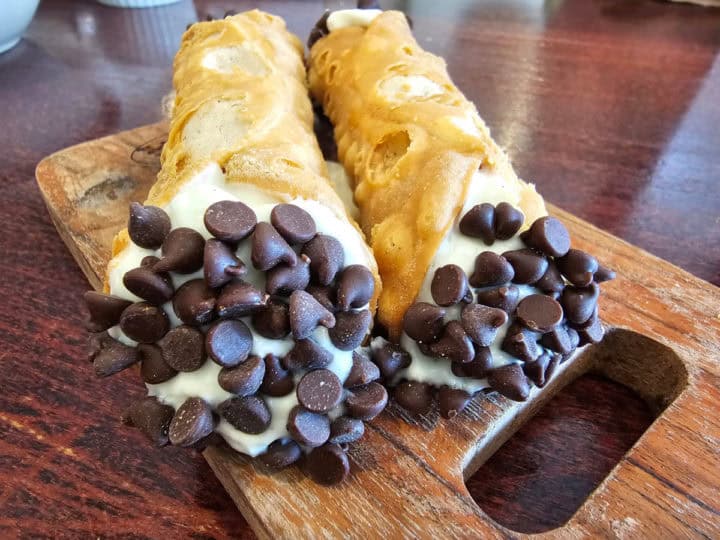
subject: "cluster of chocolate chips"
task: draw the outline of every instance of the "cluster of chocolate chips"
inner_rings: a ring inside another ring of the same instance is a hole
[[[255,212],[240,201],[220,201],[207,208],[203,223],[213,237],[207,240],[197,231],[185,227],[172,228],[169,216],[161,208],[131,204],[128,232],[133,244],[160,252],[160,257],[149,256],[123,275],[124,286],[143,301],[135,302],[91,291],[84,295],[90,315],[90,330],[97,333],[91,356],[97,375],[108,376],[139,362],[142,379],[149,384],[164,383],[179,374],[199,370],[209,359],[221,367],[216,383],[233,396],[214,409],[200,397],[189,398],[176,410],[150,396],[132,406],[126,416],[129,423],[141,428],[155,444],[203,447],[217,438],[213,431],[221,417],[242,433],[261,434],[270,427],[271,415],[265,396],[281,397],[295,392],[299,403],[291,412],[286,426],[293,440],[276,440],[259,459],[275,469],[289,465],[303,456],[301,445],[311,450],[307,456],[307,470],[318,482],[333,483],[342,480],[349,471],[345,445],[363,436],[365,420],[373,419],[387,404],[387,392],[376,380],[380,372],[369,359],[355,351],[350,376],[343,383],[329,367],[334,354],[315,340],[317,327],[324,327],[333,346],[345,352],[359,348],[369,331],[373,318],[366,307],[374,293],[374,276],[364,265],[346,265],[343,247],[335,237],[318,233],[314,219],[304,209],[292,204],[277,204],[272,210],[269,222],[258,222]],[[283,358],[269,353],[263,359],[253,354],[253,335],[273,340],[293,339],[293,347]],[[264,275],[264,290],[244,278],[250,270],[236,254],[241,243],[249,241],[251,265]],[[134,348],[109,337],[107,330],[117,325],[127,337],[139,343]],[[180,277],[201,272],[203,277],[191,278],[175,289],[170,272]],[[173,328],[165,310],[171,308],[182,324]],[[345,415],[335,416],[341,403]]]
[[[519,237],[527,247],[499,254],[485,250],[476,256],[473,272],[469,276],[457,265],[449,264],[437,269],[430,284],[433,302],[416,302],[406,311],[403,323],[404,333],[416,342],[421,352],[440,361],[450,361],[453,375],[486,380],[490,388],[513,400],[522,401],[528,398],[531,380],[538,387],[544,386],[560,362],[570,357],[578,346],[597,342],[603,337],[603,328],[598,317],[599,283],[613,278],[615,273],[599,264],[594,257],[582,251],[570,248],[570,236],[563,224],[555,218],[547,216],[538,219]],[[462,217],[459,226],[461,233],[478,239],[488,246],[499,240],[508,240],[516,235],[523,225],[524,215],[508,203],[493,205],[485,203],[475,206]],[[414,412],[427,412],[433,403],[435,391],[431,385],[415,381],[403,381],[395,389],[394,396],[401,405]],[[445,386],[438,389],[437,396],[441,414],[449,418],[461,411],[472,397],[469,393]],[[395,345],[387,343],[373,353],[378,365],[393,363],[393,375],[410,364],[410,357]],[[500,348],[518,361],[495,367],[491,348],[496,339],[501,339]],[[534,292],[528,295],[521,294],[521,286],[533,286]],[[446,320],[449,308],[454,307],[457,318]],[[499,331],[506,328],[505,335],[498,336]]]

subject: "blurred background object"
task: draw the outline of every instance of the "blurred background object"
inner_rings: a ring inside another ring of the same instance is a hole
[[[4,0],[0,2],[0,54],[12,48],[19,42],[22,35],[30,23],[38,7],[39,0]]]
[[[179,2],[181,0],[96,0],[101,4],[108,6],[124,8],[141,8],[161,6]]]

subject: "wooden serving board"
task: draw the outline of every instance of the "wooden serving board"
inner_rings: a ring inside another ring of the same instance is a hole
[[[294,467],[270,476],[237,454],[213,448],[204,451],[207,460],[259,537],[314,538],[478,537],[482,538],[524,537],[493,522],[472,500],[463,482],[541,406],[571,379],[592,369],[633,389],[646,400],[659,417],[564,526],[544,534],[547,538],[616,537],[674,538],[679,537],[720,537],[719,489],[720,485],[720,289],[626,243],[553,206],[550,211],[568,224],[575,247],[589,250],[618,272],[618,279],[603,286],[601,313],[609,328],[604,340],[565,367],[542,392],[535,391],[527,403],[515,403],[494,395],[477,397],[462,415],[446,422],[435,412],[414,420],[392,406],[366,428],[366,436],[351,449],[352,476],[342,486],[327,488],[315,484]],[[100,288],[113,236],[126,223],[129,200],[144,200],[159,168],[159,155],[167,128],[162,124],[154,124],[69,148],[44,159],[37,167],[37,179],[55,225],[93,287]]]

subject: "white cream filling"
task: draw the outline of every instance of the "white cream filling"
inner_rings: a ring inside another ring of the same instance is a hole
[[[354,200],[354,196],[353,189],[351,185],[351,180],[342,164],[334,161],[327,161],[327,167],[330,179],[336,192],[339,196],[350,216],[357,221],[359,220],[359,210]]]
[[[398,75],[385,79],[380,83],[378,88],[383,97],[393,102],[402,103],[409,101],[416,101],[426,99],[443,94],[444,90],[439,84],[425,76],[417,75]]]
[[[334,11],[329,15],[326,23],[327,27],[330,32],[342,28],[354,26],[358,26],[367,27],[378,16],[382,13],[382,10],[376,9],[347,9]]]
[[[262,76],[268,73],[269,69],[262,57],[255,51],[250,49],[249,43],[243,43],[242,45],[219,47],[210,50],[205,53],[202,60],[202,67],[209,69],[225,74],[231,74],[234,70],[239,69],[253,76]]]
[[[318,232],[334,236],[343,245],[346,265],[359,264],[370,266],[364,242],[358,231],[347,221],[316,201],[303,199],[281,200],[247,184],[227,183],[220,167],[213,162],[184,185],[164,209],[170,217],[173,227],[191,227],[207,238],[211,236],[203,222],[204,213],[208,206],[222,200],[241,200],[255,211],[258,221],[269,221],[272,208],[279,203],[289,202],[302,208],[311,214],[316,224]],[[221,388],[216,380],[221,367],[209,359],[200,369],[190,373],[180,373],[164,383],[147,385],[149,395],[155,396],[162,402],[177,408],[190,396],[200,397],[214,407],[232,395]],[[252,435],[240,431],[222,419],[216,429],[235,450],[253,456],[260,454],[275,440],[289,438],[286,424],[290,410],[299,402],[294,391],[286,396],[278,398],[263,396],[272,415],[271,424],[263,433]],[[141,301],[138,297],[129,292],[122,282],[124,273],[140,265],[141,258],[150,255],[160,256],[160,250],[148,250],[131,243],[109,263],[110,294],[134,301]],[[320,327],[313,332],[314,340],[333,354],[333,360],[327,369],[333,371],[343,383],[352,368],[352,351],[341,351],[333,345],[325,328]],[[262,357],[268,354],[283,357],[293,346],[292,335],[280,340],[267,339],[253,333],[252,354]],[[250,241],[243,241],[237,252],[238,257],[246,263],[249,272],[242,278],[264,291],[265,275],[252,267]],[[190,275],[170,274],[176,289],[187,280],[203,277],[202,270]],[[110,335],[125,343],[135,345],[116,325],[109,330]],[[163,306],[174,328],[181,323],[174,313],[171,302]],[[328,415],[332,417],[341,413],[342,405]],[[251,330],[250,316],[243,319]]]

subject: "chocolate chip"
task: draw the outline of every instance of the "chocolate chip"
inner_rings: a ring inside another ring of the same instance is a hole
[[[575,329],[568,327],[567,330],[571,345],[571,352],[575,350],[579,345],[580,341],[580,338],[578,333]],[[566,356],[568,355],[563,355]]]
[[[223,418],[239,431],[250,434],[260,434],[267,430],[271,421],[271,413],[265,402],[260,396],[252,396],[236,397],[230,398],[219,405],[218,409]]]
[[[306,255],[310,258],[310,267],[313,280],[320,285],[329,285],[333,280],[338,272],[344,266],[344,251],[339,241],[334,237],[322,234],[318,234],[303,247],[302,253]]]
[[[448,323],[441,338],[437,342],[430,344],[430,351],[433,356],[447,358],[452,361],[463,363],[470,362],[474,356],[474,349],[470,338],[459,321],[453,320]]]
[[[335,326],[336,320],[334,315],[324,307],[311,295],[304,291],[294,291],[290,297],[289,314],[291,331],[295,339],[303,339],[311,335],[312,333],[319,324],[329,328]]]
[[[527,378],[519,364],[510,364],[505,366],[492,369],[488,375],[488,383],[493,390],[514,401],[524,401],[529,397],[530,389]]]
[[[86,355],[88,361],[93,361],[96,356],[100,353],[102,349],[117,341],[110,336],[107,332],[90,334],[89,338],[87,342]]]
[[[507,202],[500,202],[495,208],[495,215],[494,228],[496,240],[507,240],[513,237],[521,227],[524,221],[524,216],[521,211],[515,208]]]
[[[526,376],[535,383],[536,386],[540,388],[544,387],[549,380],[559,362],[561,355],[557,354],[552,355],[544,351],[535,361],[524,363],[523,370]]]
[[[566,317],[570,323],[581,324],[587,321],[592,315],[596,307],[599,295],[599,288],[597,284],[591,283],[590,287],[579,287],[569,286],[564,289],[560,299],[560,301]]]
[[[289,440],[284,441],[276,440],[268,446],[266,452],[257,457],[265,466],[276,470],[284,468],[298,461],[302,455],[302,451],[300,447],[295,441]]]
[[[350,416],[366,421],[372,420],[385,408],[388,399],[388,395],[385,387],[376,382],[372,382],[366,385],[357,387],[350,390],[345,401],[346,407]]]
[[[517,308],[516,314],[519,321],[531,330],[543,333],[550,331],[562,321],[563,317],[563,311],[561,305],[555,300],[548,296],[540,294],[532,294],[522,299]]]
[[[493,245],[495,238],[495,207],[488,203],[484,203],[475,206],[468,211],[459,222],[459,228],[462,234],[476,238],[481,238],[486,245]]]
[[[547,269],[544,274],[535,284],[539,289],[545,293],[558,293],[562,291],[565,285],[565,283],[554,261],[549,260]]]
[[[593,344],[601,341],[604,334],[604,330],[598,317],[590,318],[591,323],[576,330],[579,336],[579,345]]]
[[[617,274],[612,270],[606,267],[599,265],[594,275],[594,280],[596,283],[600,283],[615,279]]]
[[[88,326],[88,330],[92,332],[101,332],[119,323],[121,314],[132,302],[118,297],[93,291],[86,291],[83,296],[85,303],[90,315],[90,320]]]
[[[156,341],[163,337],[168,330],[170,324],[167,316],[163,309],[145,302],[141,302],[129,305],[122,313],[119,324],[121,329],[129,338],[141,343],[151,343]]]
[[[550,331],[542,336],[540,343],[544,347],[553,351],[564,355],[572,352],[574,348],[568,329],[565,325],[558,325]]]
[[[561,273],[574,285],[578,287],[586,287],[593,281],[595,272],[599,269],[598,261],[591,255],[578,249],[570,249],[564,257],[556,259],[557,266]]]
[[[343,389],[342,384],[338,377],[331,371],[326,369],[318,369],[309,372],[304,375],[298,384],[296,391],[299,403],[309,411],[319,413],[324,413],[328,412],[337,406],[341,401],[343,394]]]
[[[142,258],[140,264],[141,267],[148,267],[152,268],[160,259],[158,257],[151,255],[149,255]]]
[[[472,398],[470,394],[460,389],[454,389],[443,385],[438,392],[438,402],[440,414],[443,418],[449,419],[454,417],[463,411]]]
[[[345,416],[341,416],[332,421],[331,426],[331,432],[329,440],[330,443],[344,444],[348,444],[360,439],[364,433],[364,424],[362,420]]]
[[[316,447],[323,445],[328,439],[330,435],[330,422],[327,416],[311,412],[305,409],[301,406],[296,406],[291,410],[287,424],[287,428],[290,434],[296,441],[305,446]]]
[[[192,327],[183,325],[169,331],[158,343],[158,345],[162,351],[163,359],[167,364],[177,371],[186,372],[191,372],[197,370],[204,364],[206,357],[203,334],[198,330]]]
[[[454,362],[451,366],[452,371],[456,376],[465,377],[470,377],[478,379],[485,378],[490,369],[493,367],[493,358],[489,347],[476,347],[475,354],[471,362],[463,363]]]
[[[440,306],[450,306],[459,302],[466,297],[468,290],[468,280],[466,274],[459,266],[453,264],[449,264],[439,268],[436,270],[431,283],[431,292],[433,300]]]
[[[297,263],[297,255],[285,240],[270,223],[261,222],[256,225],[252,238],[251,259],[254,267],[262,271],[266,271],[275,266],[282,263],[293,266]]]
[[[445,310],[432,304],[423,302],[417,302],[409,307],[404,316],[403,323],[403,328],[406,334],[412,339],[421,343],[431,343],[438,339],[444,328],[444,322]]]
[[[372,358],[374,363],[378,366],[381,375],[384,380],[392,380],[399,371],[408,367],[411,362],[410,354],[398,345],[385,341],[380,347],[372,349]]]
[[[207,286],[205,280],[201,279],[195,279],[184,283],[177,291],[172,301],[173,309],[175,313],[182,322],[189,325],[198,326],[210,323],[213,319],[215,315],[214,311],[216,303],[215,292]]]
[[[148,267],[138,267],[125,273],[123,277],[123,282],[125,286],[130,292],[151,303],[157,305],[163,304],[172,298],[174,290],[171,280],[167,274],[160,273],[156,273]]]
[[[317,21],[315,25],[311,31],[308,38],[307,45],[308,49],[311,49],[314,44],[320,39],[325,36],[329,33],[327,26],[327,20],[330,14],[330,11],[325,11],[321,18]]]
[[[271,210],[271,223],[282,236],[291,244],[305,243],[312,239],[316,234],[316,226],[314,220],[308,212],[298,206],[291,204],[278,204]]]
[[[503,285],[513,280],[514,274],[513,266],[502,256],[490,251],[486,251],[481,253],[476,257],[474,265],[474,270],[469,280],[470,284],[474,287],[486,287]]]
[[[257,218],[253,210],[243,203],[238,201],[219,201],[208,207],[204,216],[204,223],[208,231],[216,238],[223,241],[234,244],[239,242],[251,234],[256,226]]]
[[[336,300],[336,292],[334,288],[330,286],[322,286],[313,284],[307,285],[306,291],[312,295],[322,306],[334,313],[336,310],[335,304]]]
[[[221,241],[214,239],[210,239],[205,242],[203,267],[204,271],[204,277],[208,287],[214,288],[218,288],[229,282],[235,277],[244,275],[247,271],[245,264],[236,256],[233,250]]]
[[[105,377],[116,373],[123,370],[137,362],[139,359],[138,351],[133,347],[128,346],[115,340],[109,340],[103,344],[99,352],[94,356],[93,363],[95,374],[100,377]]]
[[[337,290],[337,304],[339,309],[345,311],[351,308],[360,308],[368,304],[373,295],[375,283],[374,277],[368,268],[362,265],[351,265],[343,269],[338,279]]]
[[[177,409],[169,427],[169,439],[172,444],[178,446],[190,446],[196,443],[211,433],[214,427],[214,420],[211,407],[202,399],[195,397],[190,397]]]
[[[168,381],[179,372],[173,368],[164,360],[161,348],[156,345],[150,344],[140,344],[137,348],[141,362],[141,375],[145,383],[152,384],[157,384]]]
[[[478,304],[487,305],[485,306],[501,309],[509,315],[515,311],[519,302],[519,289],[514,284],[493,289],[489,289],[477,292],[477,300]]]
[[[377,365],[372,362],[364,352],[358,350],[353,352],[352,361],[352,367],[348,376],[344,383],[344,388],[351,388],[367,384],[380,378],[380,370]]]
[[[396,387],[393,395],[398,404],[409,411],[415,414],[426,414],[431,410],[433,401],[432,387],[428,384],[416,381],[404,381]]]
[[[511,264],[514,271],[514,275],[513,282],[519,284],[533,284],[543,277],[548,267],[548,262],[545,257],[530,249],[521,249],[503,253],[503,257]]]
[[[165,211],[160,208],[153,206],[145,206],[136,202],[132,202],[130,206],[128,226],[128,233],[133,243],[141,247],[151,249],[156,249],[160,247],[171,229],[171,222],[169,217]]]
[[[315,449],[308,454],[306,466],[309,474],[314,481],[323,485],[334,485],[340,483],[347,477],[350,468],[349,461],[345,452],[339,445],[330,443]]]
[[[203,237],[196,231],[189,228],[181,227],[172,230],[165,239],[162,245],[162,258],[153,267],[153,272],[165,272],[172,271],[183,274],[187,274],[192,273],[202,268],[203,264],[205,241]]]
[[[233,367],[246,360],[252,347],[253,341],[252,334],[244,322],[237,320],[224,320],[213,324],[207,332],[205,342],[205,346],[212,360],[221,366],[226,367]]]
[[[508,319],[507,313],[501,309],[489,307],[481,304],[472,304],[464,307],[462,311],[461,318],[462,327],[470,338],[478,345],[484,347],[490,346],[495,340],[498,329],[506,323]]]
[[[334,355],[311,339],[302,339],[296,341],[294,346],[282,360],[284,368],[290,370],[311,369],[315,369],[327,367],[332,361]]]
[[[264,357],[265,369],[265,375],[259,391],[272,397],[281,397],[290,393],[294,388],[294,382],[291,373],[282,367],[279,357],[269,354]]]
[[[372,316],[368,310],[354,312],[350,311],[346,312],[340,312],[336,314],[336,324],[328,332],[330,338],[333,344],[339,349],[345,351],[350,351],[360,346],[368,333],[372,322]]]
[[[282,302],[269,299],[267,304],[256,311],[252,315],[252,326],[258,334],[269,339],[282,339],[288,335],[290,331],[290,327],[288,306]]]
[[[237,280],[226,285],[221,291],[216,302],[216,312],[220,318],[237,318],[246,316],[263,309],[268,299],[266,294],[251,284],[241,280]]]
[[[265,362],[259,356],[250,356],[246,361],[235,367],[229,368],[223,367],[218,375],[218,382],[219,386],[228,392],[241,396],[248,396],[257,393],[263,381],[265,373]]]
[[[509,329],[501,345],[502,350],[524,361],[534,361],[540,353],[537,343],[539,336],[538,334],[514,322]]]
[[[148,396],[133,404],[126,413],[132,425],[142,431],[151,442],[157,446],[164,446],[168,444],[168,432],[175,411],[171,406],[162,404],[154,397]]]
[[[570,236],[566,228],[558,219],[549,216],[545,216],[537,219],[526,233],[524,233],[522,239],[527,246],[540,251],[546,255],[554,257],[561,257],[565,255],[570,248]]]
[[[380,5],[378,0],[358,0],[357,3],[357,8],[360,9],[381,9]]]
[[[266,291],[270,294],[287,296],[296,290],[301,290],[306,288],[310,281],[310,276],[309,259],[303,254],[298,260],[296,266],[289,266],[284,264],[280,264],[271,269],[267,272]]]

